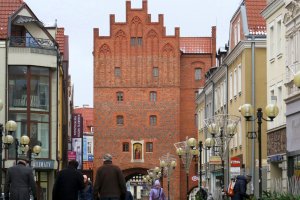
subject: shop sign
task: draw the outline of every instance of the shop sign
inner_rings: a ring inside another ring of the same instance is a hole
[[[231,167],[240,167],[241,166],[241,162],[239,157],[232,157],[230,161],[231,165]]]
[[[209,164],[216,165],[221,165],[222,163],[220,156],[211,156],[209,160]]]
[[[283,155],[275,155],[270,157],[269,156],[269,161],[272,162],[282,162],[284,159]]]
[[[32,160],[32,164],[31,162],[33,168],[38,169],[54,169],[54,162],[56,161],[52,160],[34,160],[33,162]]]

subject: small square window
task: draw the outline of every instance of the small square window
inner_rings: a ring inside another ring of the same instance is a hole
[[[157,123],[157,119],[156,115],[151,115],[150,118],[150,124],[151,126],[155,126]]]
[[[122,115],[118,115],[120,116],[117,116],[117,125],[124,125],[124,117]]]
[[[153,152],[153,143],[151,142],[147,142],[146,145],[146,152]]]
[[[156,102],[157,98],[157,93],[153,91],[151,91],[150,94],[150,101],[152,102]]]
[[[123,144],[122,151],[125,152],[129,152],[129,143],[128,142],[124,142]]]
[[[119,102],[123,101],[123,92],[117,92],[117,101]]]
[[[159,71],[158,67],[153,67],[153,77],[158,77],[159,75]]]
[[[116,77],[120,77],[121,75],[121,68],[119,67],[115,67],[115,75]]]

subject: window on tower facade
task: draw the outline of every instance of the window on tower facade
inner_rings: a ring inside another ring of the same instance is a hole
[[[130,41],[130,45],[133,46],[137,45],[136,44],[136,42],[135,37],[131,37]]]
[[[151,91],[150,94],[150,101],[152,102],[156,102],[157,98],[157,92],[153,91]]]
[[[138,37],[137,40],[137,45],[140,46],[142,45],[142,37]]]
[[[151,126],[155,126],[157,123],[157,116],[155,115],[151,115],[150,118],[150,124]]]
[[[146,152],[153,152],[153,143],[151,142],[147,142],[146,145]]]
[[[124,97],[123,92],[117,92],[117,101],[119,102],[123,101],[123,95]]]
[[[124,125],[124,117],[122,115],[118,115],[117,118],[117,125]]]
[[[195,71],[195,80],[201,80],[201,68],[196,68]]]
[[[121,75],[121,68],[119,67],[115,67],[115,77],[120,77]]]
[[[159,75],[159,71],[158,67],[153,67],[153,77],[158,77]]]
[[[129,152],[129,143],[128,142],[124,142],[123,144],[122,151],[125,152]]]

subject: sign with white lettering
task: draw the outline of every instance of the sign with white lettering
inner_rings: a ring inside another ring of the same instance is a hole
[[[52,160],[33,160],[32,163],[31,162],[33,168],[38,169],[54,169],[54,162],[56,161]]]

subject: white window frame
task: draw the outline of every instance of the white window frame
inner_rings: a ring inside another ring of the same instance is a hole
[[[238,80],[237,73],[237,68],[234,69],[233,84],[233,92],[235,99],[237,95],[237,86],[238,88],[237,83],[238,85],[237,80]]]
[[[238,91],[239,95],[241,95],[242,89],[242,66],[240,63],[238,66]]]
[[[232,72],[230,72],[229,79],[229,100],[232,100],[233,98],[233,85]]]

